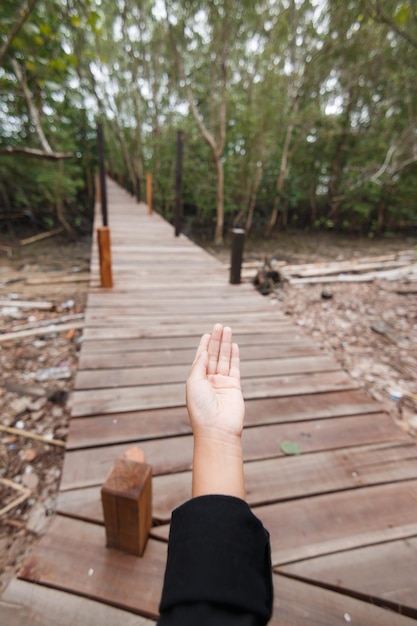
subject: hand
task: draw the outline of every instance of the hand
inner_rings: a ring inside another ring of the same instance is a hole
[[[228,327],[224,327],[220,324],[216,324],[213,328],[212,333],[203,335],[198,348],[186,386],[187,405],[194,436],[232,442],[241,437],[244,417],[244,403],[240,383],[240,368],[239,349],[237,344],[232,343],[232,330]]]

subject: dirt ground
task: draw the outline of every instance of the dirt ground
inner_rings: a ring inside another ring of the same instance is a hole
[[[0,247],[0,363],[2,375],[0,390],[0,425],[13,430],[0,432],[0,592],[18,569],[31,543],[43,533],[49,520],[54,513],[62,466],[69,415],[67,400],[73,385],[82,338],[82,314],[85,308],[91,240],[87,237],[73,244],[62,238],[54,238],[22,248],[15,242],[7,242],[9,249]],[[278,285],[271,297],[277,299],[281,308],[328,352],[332,353],[345,369],[376,399],[383,402],[400,426],[415,436],[417,429],[417,401],[410,396],[417,395],[417,293],[398,294],[398,283],[385,281],[361,284]],[[364,240],[329,236],[315,236],[297,233],[280,235],[269,241],[247,241],[245,245],[245,262],[261,261],[266,254],[280,261],[300,263],[378,255],[396,251],[414,249],[417,239]],[[52,309],[22,308],[14,303],[29,300],[52,303]],[[1,333],[20,331],[37,332],[22,338],[4,342]],[[227,265],[231,256],[227,244],[223,249],[209,250]],[[388,336],[375,331],[383,321],[392,331]],[[65,330],[39,324],[58,321],[65,325]],[[35,434],[37,439],[29,438],[27,434]]]
[[[0,430],[0,593],[18,569],[23,557],[33,540],[42,534],[55,509],[56,497],[59,485],[69,418],[68,397],[73,385],[82,338],[81,323],[86,300],[91,240],[88,236],[75,244],[59,236],[21,248],[17,241],[8,241],[4,248],[0,247],[0,366],[1,374],[0,397],[0,427],[12,428],[10,432]],[[4,342],[1,335],[5,333],[27,331],[28,337]],[[50,304],[50,309],[21,307],[22,300]],[[63,320],[66,330],[60,331],[58,323]],[[26,437],[33,433],[38,439]]]

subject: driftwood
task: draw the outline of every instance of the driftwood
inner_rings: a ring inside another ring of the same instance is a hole
[[[337,275],[323,275],[311,277],[298,278],[284,277],[291,285],[304,284],[334,283],[341,282],[371,282],[375,280],[386,280],[391,281],[404,279],[414,281],[417,277],[417,262],[398,269],[384,270],[369,272],[363,274],[353,273],[341,273]]]
[[[19,340],[30,336],[43,335],[51,333],[58,333],[74,329],[79,329],[84,327],[84,322],[78,322],[62,324],[55,325],[52,321],[48,326],[27,330],[22,330],[22,331],[0,334],[0,344],[9,341]]]
[[[43,233],[24,239],[20,241],[20,245],[23,246],[29,245],[36,242],[55,236],[64,232],[64,228],[60,227],[44,233]]]
[[[0,483],[11,489],[12,489],[20,493],[20,495],[7,505],[0,509],[0,517],[10,510],[22,503],[31,496],[31,490],[20,485],[10,480],[4,478],[0,478]]]
[[[9,300],[0,300],[0,307],[14,307],[24,309],[51,310],[54,308],[54,304],[52,302],[42,301],[31,301]]]
[[[67,315],[52,319],[45,319],[15,327],[12,328],[12,332],[17,332],[31,329],[44,327],[53,324],[62,324],[76,320],[80,320],[84,319],[84,313],[79,313],[75,314]]]
[[[55,438],[49,439],[43,436],[20,429],[0,425],[0,432],[5,432],[9,434],[20,436],[24,438],[29,438],[43,443],[60,447],[65,447],[65,442],[61,440],[53,439]]]
[[[34,286],[44,284],[54,284],[78,282],[90,282],[90,274],[75,274],[73,275],[68,275],[56,277],[45,276],[41,278],[32,279],[28,279],[25,281],[27,285]]]
[[[267,295],[271,293],[274,289],[276,284],[280,281],[280,276],[278,272],[272,268],[271,263],[268,257],[266,257],[264,263],[263,267],[258,271],[253,282],[254,282],[255,287],[259,290],[262,295]]]

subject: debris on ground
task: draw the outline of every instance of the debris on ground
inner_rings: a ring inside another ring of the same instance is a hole
[[[74,382],[82,336],[91,243],[89,238],[74,244],[61,241],[56,237],[47,241],[37,242],[0,260],[0,367],[2,374],[0,391],[0,592],[16,572],[32,541],[44,532],[55,510],[70,415],[67,401]]]

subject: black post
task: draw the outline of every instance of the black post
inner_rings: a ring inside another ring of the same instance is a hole
[[[232,240],[231,263],[230,280],[230,284],[240,284],[241,280],[241,268],[242,264],[244,243],[245,233],[245,229],[234,228],[236,229],[232,229]]]
[[[101,200],[102,218],[103,226],[108,226],[107,198],[106,190],[105,169],[104,142],[103,127],[102,122],[97,122],[97,133],[98,155],[99,164],[100,184]]]
[[[175,236],[178,237],[181,232],[182,204],[181,192],[182,182],[182,165],[183,147],[184,135],[183,131],[178,131],[177,134],[176,163],[176,173],[175,186],[176,190],[175,213],[174,223],[175,229]]]

